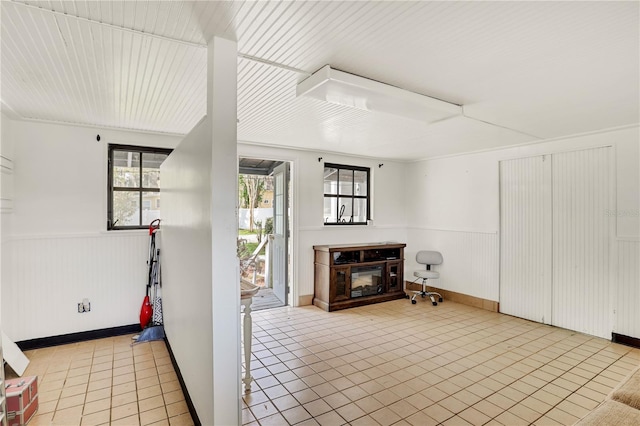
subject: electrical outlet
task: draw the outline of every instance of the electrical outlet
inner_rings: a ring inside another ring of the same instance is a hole
[[[88,299],[83,299],[83,301],[79,303],[78,304],[78,313],[81,313],[90,312],[91,308],[91,305]]]

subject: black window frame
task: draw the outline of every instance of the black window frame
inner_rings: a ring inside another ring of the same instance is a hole
[[[353,222],[353,207],[352,210],[351,221],[341,221],[339,211],[339,203],[336,203],[336,222],[328,222],[325,217],[324,224],[325,226],[366,225],[371,218],[371,169],[367,167],[329,163],[324,163],[324,169],[329,168],[334,168],[338,170],[337,173],[337,187],[338,189],[337,194],[329,194],[323,191],[323,200],[327,198],[351,198],[353,206],[355,205],[354,200],[359,199],[366,199],[366,220],[363,222]],[[340,194],[340,182],[339,178],[341,170],[347,170],[352,172],[357,171],[366,172],[366,177],[367,191],[366,195],[355,195],[355,180],[352,178],[352,190],[350,195],[346,195]],[[324,180],[323,182],[323,189],[324,187]]]
[[[173,149],[142,146],[115,144],[108,144],[108,166],[107,199],[107,230],[125,230],[148,229],[149,224],[142,224],[143,205],[142,198],[144,192],[160,192],[160,188],[151,188],[143,186],[143,168],[142,170],[143,153],[160,154],[170,155]],[[126,151],[139,153],[139,160],[140,176],[139,187],[114,187],[113,182],[113,156],[115,151]],[[139,200],[139,217],[140,225],[129,225],[125,226],[114,224],[113,219],[113,194],[118,191],[138,192]]]

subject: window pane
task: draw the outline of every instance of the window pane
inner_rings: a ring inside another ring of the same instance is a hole
[[[366,205],[367,207],[366,199],[354,199],[354,210],[353,214],[354,218],[354,222],[367,222],[367,216]]]
[[[143,226],[149,225],[153,220],[160,218],[159,202],[160,194],[159,192],[143,192],[143,196],[142,223]]]
[[[326,167],[324,169],[324,194],[337,194],[337,184],[338,168]]]
[[[333,197],[324,197],[324,223],[337,223],[337,198]]]
[[[340,183],[339,194],[342,195],[352,195],[353,191],[352,192],[353,186],[353,170],[339,170],[339,179]]]
[[[139,192],[135,191],[113,191],[113,226],[136,226],[140,225],[139,220]]]
[[[366,196],[368,188],[367,187],[367,172],[363,171],[354,171],[355,193],[354,195]]]
[[[113,187],[140,187],[140,153],[127,151],[113,151]]]
[[[339,200],[339,205],[340,205],[338,213],[338,222],[343,223],[347,223],[351,222],[352,208],[352,198],[342,198],[342,196]]]
[[[280,173],[275,175],[275,184],[274,209],[274,235],[284,235],[285,231],[284,226],[284,191],[284,174]]]
[[[142,153],[142,159],[143,173],[142,182],[144,188],[159,188],[160,170],[160,166],[165,159],[167,158],[167,154],[147,153]]]
[[[366,224],[369,213],[368,211],[369,189],[368,185],[369,175],[369,169],[358,170],[353,166],[344,166],[325,163],[324,172],[324,200],[323,219],[325,224],[347,224],[351,223]]]

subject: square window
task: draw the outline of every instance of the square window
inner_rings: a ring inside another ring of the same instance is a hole
[[[146,229],[154,219],[160,218],[160,166],[172,151],[168,149],[132,146],[110,144],[108,150],[108,225],[107,230],[134,229]]]
[[[370,185],[370,168],[324,163],[324,225],[360,225],[367,224],[367,220],[370,219],[370,201],[368,189]]]

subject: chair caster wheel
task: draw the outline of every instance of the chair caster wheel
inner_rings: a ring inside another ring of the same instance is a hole
[[[404,298],[406,299],[410,299],[410,296],[407,294],[405,294]]]
[[[437,306],[439,304],[436,302],[432,302],[433,306]]]
[[[443,302],[443,298],[441,296],[438,301],[438,302],[442,303]]]
[[[418,302],[415,300],[411,300],[412,305],[413,304],[416,304]]]

